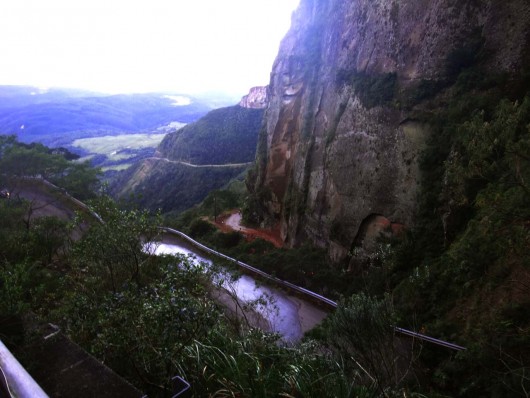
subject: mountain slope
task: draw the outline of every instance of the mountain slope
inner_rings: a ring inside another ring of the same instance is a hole
[[[344,260],[361,239],[365,229],[380,215],[397,228],[414,225],[421,177],[419,162],[433,131],[432,114],[447,107],[447,101],[459,81],[470,90],[476,84],[491,85],[503,79],[514,100],[524,95],[523,68],[529,64],[530,5],[524,0],[506,2],[486,1],[480,2],[439,0],[428,2],[422,0],[392,1],[354,1],[336,0],[324,2],[304,0],[294,15],[291,29],[283,41],[271,75],[270,89],[271,95],[257,154],[257,171],[248,182],[254,198],[249,216],[258,222],[281,221],[283,238],[288,245],[295,246],[308,239],[328,250],[336,261]]]
[[[161,156],[174,160],[180,160],[195,164],[217,164],[250,162],[254,159],[257,142],[256,130],[260,127],[263,115],[263,110],[246,108],[239,106],[232,106],[211,111],[198,121],[182,128],[173,134],[167,135],[158,148]]]
[[[262,119],[263,109],[249,109],[238,106],[233,106],[212,111],[201,119],[167,135],[158,147],[157,156],[146,159],[119,175],[112,185],[112,192],[119,197],[126,197],[132,194],[139,197],[135,200],[142,206],[153,210],[160,209],[164,212],[181,212],[202,201],[211,190],[221,188],[232,179],[242,175],[254,158],[258,135]]]
[[[188,97],[159,94],[99,95],[84,92],[55,90],[49,91],[40,91],[35,88],[14,87],[0,87],[0,131],[4,134],[16,134],[21,141],[26,142],[36,141],[52,146],[67,145],[78,138],[152,130],[172,122],[188,123],[196,120],[210,109],[205,103]]]
[[[467,350],[455,356],[424,346],[421,357],[426,393],[460,397],[528,396],[530,363],[530,200],[530,3],[524,0],[500,1],[407,0],[399,1],[345,0],[302,0],[271,72],[270,100],[259,141],[255,168],[246,181],[251,193],[245,217],[264,224],[280,221],[282,236],[288,246],[301,246],[309,241],[325,249],[336,265],[328,271],[338,274],[347,284],[344,294],[359,294],[391,298],[404,326],[461,344]],[[344,322],[346,334],[351,326]]]

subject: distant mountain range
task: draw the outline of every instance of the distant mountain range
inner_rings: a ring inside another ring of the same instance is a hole
[[[232,104],[234,98],[192,97],[179,93],[158,93],[107,95],[87,91],[68,89],[47,89],[25,86],[0,86],[0,134],[16,134],[21,142],[40,142],[53,147],[70,145],[75,139],[109,135],[117,135],[125,133],[151,132],[159,127],[168,125],[175,122],[184,123],[193,122],[215,107]]]
[[[241,178],[254,159],[258,136],[262,121],[264,109],[234,105],[234,99],[216,95],[206,95],[200,98],[179,93],[164,93],[105,95],[88,91],[65,89],[41,89],[36,87],[0,86],[0,134],[15,134],[22,143],[39,142],[51,147],[64,147],[101,168],[115,195],[123,197],[135,195],[140,205],[152,209],[160,209],[164,212],[180,212],[198,203],[213,189],[219,189],[234,178]],[[256,96],[259,91],[254,88],[252,92]]]

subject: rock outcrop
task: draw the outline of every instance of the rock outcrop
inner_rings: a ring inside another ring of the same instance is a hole
[[[268,105],[268,97],[267,86],[255,86],[257,87],[252,87],[247,95],[243,96],[239,104],[241,107],[255,109],[265,109]]]
[[[390,225],[409,227],[414,224],[420,178],[419,159],[430,133],[430,126],[417,114],[432,111],[433,98],[442,98],[463,69],[479,61],[484,72],[518,74],[528,58],[530,3],[526,0],[499,1],[447,0],[303,0],[293,16],[292,26],[282,43],[271,74],[268,106],[257,152],[256,167],[247,182],[254,202],[253,213],[263,223],[281,221],[282,237],[288,246],[296,246],[306,239],[329,249],[330,257],[339,262],[352,249],[371,221],[384,219]]]

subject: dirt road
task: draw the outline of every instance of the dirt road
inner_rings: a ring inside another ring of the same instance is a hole
[[[236,209],[228,212],[218,217],[217,216],[217,221],[211,221],[214,225],[224,232],[228,232],[237,231],[244,235],[246,239],[250,241],[256,238],[260,238],[269,242],[279,248],[284,246],[281,237],[279,224],[272,229],[264,229],[247,227],[241,224],[242,217],[238,209]]]

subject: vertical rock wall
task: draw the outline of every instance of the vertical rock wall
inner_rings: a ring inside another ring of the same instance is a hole
[[[376,215],[386,218],[390,224],[413,226],[420,178],[418,163],[430,129],[415,116],[418,110],[425,111],[424,94],[442,96],[456,74],[480,52],[489,54],[484,63],[486,70],[516,73],[521,68],[529,34],[530,2],[523,0],[502,1],[484,0],[302,0],[298,10],[293,14],[292,27],[283,41],[271,74],[268,106],[257,155],[256,173],[248,184],[260,203],[264,222],[281,221],[283,240],[293,247],[308,238],[319,246],[329,248],[330,256],[338,261],[346,256],[364,224]]]

